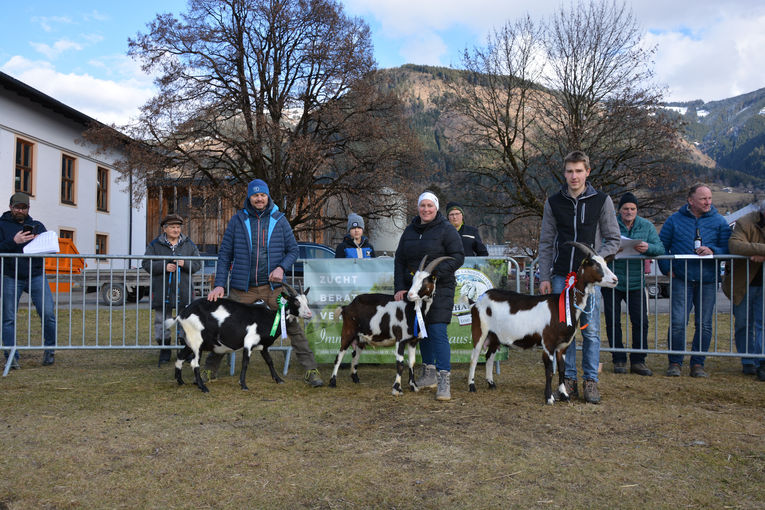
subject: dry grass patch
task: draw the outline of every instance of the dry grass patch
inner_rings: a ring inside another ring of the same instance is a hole
[[[362,366],[360,385],[351,383],[347,369],[340,372],[337,389],[307,387],[295,365],[283,385],[274,385],[258,355],[248,372],[249,392],[239,390],[237,375],[212,382],[209,395],[192,386],[190,369],[184,368],[185,386],[176,386],[171,367],[156,368],[156,351],[59,352],[54,366],[40,367],[40,352],[22,353],[22,368],[0,381],[1,428],[6,452],[0,461],[0,508],[542,508],[561,507],[572,508],[763,508],[765,385],[741,374],[739,360],[709,359],[710,380],[662,377],[667,358],[649,355],[648,363],[658,374],[652,378],[604,373],[601,380],[602,404],[543,404],[544,377],[539,352],[513,352],[497,377],[498,391],[488,391],[479,369],[476,394],[467,393],[467,364],[453,369],[453,400],[447,404],[435,402],[431,391],[394,398],[389,394],[395,370],[390,366]],[[328,380],[330,367],[322,366],[322,375]]]

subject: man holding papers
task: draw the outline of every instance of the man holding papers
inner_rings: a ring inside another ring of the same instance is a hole
[[[626,301],[632,328],[632,349],[647,349],[648,322],[647,305],[643,275],[643,260],[622,260],[614,262],[614,272],[618,278],[618,284],[615,289],[601,288],[604,307],[607,337],[612,348],[623,348],[621,321],[621,302]],[[634,256],[638,255],[655,256],[664,255],[664,247],[653,224],[648,220],[637,215],[637,200],[634,194],[627,192],[621,198],[617,213],[617,219],[622,237],[617,259],[621,256]],[[645,364],[645,353],[630,353],[630,372],[644,376],[649,376],[653,373]],[[614,374],[627,374],[626,366],[627,356],[625,352],[612,352]]]
[[[56,344],[56,325],[54,305],[51,292],[43,270],[43,258],[3,257],[2,266],[2,286],[0,290],[2,297],[2,341],[5,346],[15,346],[15,320],[19,301],[23,292],[28,292],[43,323],[44,346],[51,347]],[[42,223],[32,219],[29,215],[30,204],[29,195],[18,191],[10,197],[10,210],[0,216],[0,254],[15,253],[22,253],[25,246],[46,230]],[[54,351],[49,348],[44,351],[42,365],[52,365],[54,361]],[[17,352],[12,362],[12,368],[19,368]],[[6,360],[10,354],[10,350],[4,350]]]

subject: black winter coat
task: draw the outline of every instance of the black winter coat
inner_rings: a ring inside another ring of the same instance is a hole
[[[350,235],[346,235],[341,243],[338,244],[335,251],[335,258],[358,258],[357,247],[353,239]],[[372,258],[376,257],[373,247],[366,236],[362,236],[361,244],[358,248],[362,248],[363,258]]]
[[[464,263],[464,252],[461,236],[439,211],[433,221],[423,225],[419,216],[415,217],[402,234],[395,254],[394,265],[394,287],[396,292],[410,289],[413,275],[418,268],[423,256],[428,255],[428,262],[443,255],[455,258],[440,263],[435,270],[436,280],[436,291],[433,302],[425,319],[426,323],[447,323],[451,321],[456,283],[455,272]]]
[[[167,240],[165,234],[161,234],[147,246],[145,255],[167,256],[167,259],[143,260],[142,268],[152,275],[152,308],[161,309],[163,305],[169,309],[176,308],[176,287],[180,297],[177,307],[178,311],[191,302],[190,283],[190,274],[197,272],[203,266],[200,260],[186,260],[180,270],[171,274],[166,271],[167,264],[185,256],[199,256],[198,248],[190,239],[182,234],[177,244],[173,248]]]
[[[23,253],[23,247],[30,243],[16,244],[13,239],[18,232],[22,230],[24,224],[33,225],[33,233],[37,235],[46,231],[44,225],[28,216],[23,224],[15,221],[10,210],[0,215],[0,253]],[[3,275],[13,277],[17,275],[20,280],[26,280],[30,277],[29,266],[30,258],[21,257],[17,258],[8,257],[3,259]],[[43,275],[43,257],[31,258],[32,263],[31,276],[33,277]]]
[[[481,239],[477,228],[463,224],[458,231],[462,239],[465,256],[488,256],[488,251]]]

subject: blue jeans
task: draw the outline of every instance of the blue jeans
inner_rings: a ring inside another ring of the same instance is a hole
[[[742,365],[757,365],[765,362],[763,355],[763,286],[750,286],[746,296],[739,305],[734,305],[733,312],[735,319],[735,342],[737,352],[760,356],[742,358]]]
[[[447,331],[447,323],[434,323],[432,324],[426,324],[426,328],[428,336],[419,341],[420,351],[423,364],[434,364],[437,370],[443,370],[450,371],[450,346]]]
[[[584,379],[598,381],[598,369],[600,361],[600,288],[595,286],[595,291],[588,299],[584,307],[585,311],[581,313],[579,320],[579,326],[588,325],[585,329],[581,330],[582,338],[582,368]],[[567,350],[565,357],[565,369],[564,376],[569,379],[577,380],[576,358],[577,354],[575,339]],[[565,276],[553,275],[551,279],[552,292],[559,295],[565,287]]]
[[[683,351],[686,347],[686,330],[691,309],[695,310],[695,318],[694,322],[695,330],[692,343],[692,351],[708,351],[711,342],[717,287],[716,283],[686,282],[680,278],[672,278],[671,285],[671,322],[668,334],[669,340],[669,349],[675,351]],[[705,356],[693,355],[690,359],[691,365],[704,365]],[[676,363],[682,365],[683,355],[671,354],[668,357],[670,363]]]
[[[648,322],[645,292],[643,288],[626,291],[616,289],[605,288],[601,289],[605,317],[606,331],[610,347],[620,349],[624,348],[621,321],[621,301],[627,301],[628,311],[632,329],[632,348],[643,350],[647,349]],[[634,352],[629,355],[631,364],[645,363],[646,352]],[[612,363],[627,363],[627,352],[612,352]]]
[[[56,346],[56,329],[55,310],[52,295],[45,275],[35,276],[30,279],[17,279],[4,275],[2,279],[2,340],[4,346],[12,346],[16,345],[15,336],[15,328],[16,312],[20,298],[23,292],[27,292],[30,296],[39,316],[43,319],[44,346]],[[6,359],[10,351],[5,351]]]

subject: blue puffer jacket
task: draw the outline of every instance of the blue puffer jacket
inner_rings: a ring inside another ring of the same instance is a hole
[[[229,222],[227,226],[219,248],[217,269],[214,286],[220,286],[225,288],[230,271],[230,287],[244,291],[249,289],[252,249],[251,242],[250,217],[245,208],[235,214]],[[268,268],[269,273],[277,267],[282,267],[287,272],[297,259],[299,255],[299,249],[291,227],[285,216],[271,200],[270,202],[270,218],[267,242]]]
[[[687,203],[666,220],[659,235],[668,255],[694,254],[693,245],[696,228],[699,228],[702,240],[702,245],[710,248],[715,255],[728,254],[728,241],[731,235],[731,230],[725,218],[717,212],[713,205],[709,211],[697,219],[690,211]],[[703,260],[686,259],[674,261],[672,268],[676,277],[684,279],[686,275],[686,260],[687,260],[687,275],[688,281],[698,282],[703,278],[703,283],[715,283],[716,279],[716,264],[714,260]],[[659,260],[659,267],[664,274],[669,274],[670,268],[670,260]]]
[[[23,248],[27,243],[19,245],[13,239],[16,234],[23,228],[23,224],[16,222],[10,211],[6,211],[0,218],[0,253],[23,253]],[[11,277],[18,275],[18,279],[25,279],[29,278],[29,264],[30,258],[24,257],[15,258],[7,257],[3,259],[3,275]],[[31,276],[34,277],[43,274],[43,258],[39,257],[37,258],[32,258],[32,265]],[[47,230],[42,223],[31,218],[32,217],[28,215],[24,223],[34,227],[33,233],[40,234]]]

